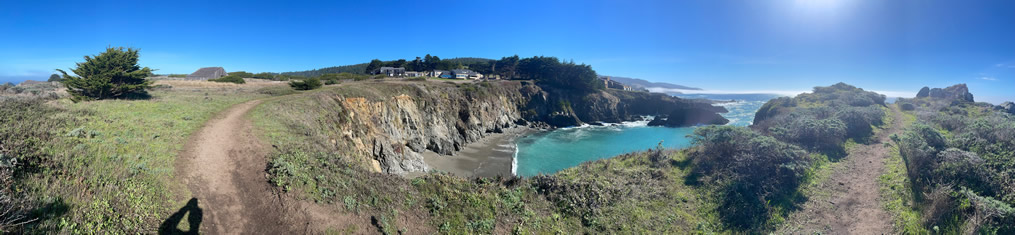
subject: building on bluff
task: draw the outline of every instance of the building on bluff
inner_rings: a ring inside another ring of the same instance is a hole
[[[215,79],[223,77],[228,75],[225,70],[221,67],[205,67],[198,70],[191,74],[186,76],[186,80],[202,80]]]

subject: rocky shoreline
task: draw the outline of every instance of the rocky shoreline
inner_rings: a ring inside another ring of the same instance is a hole
[[[726,112],[725,108],[694,100],[681,99],[663,94],[608,89],[590,92],[563,90],[547,90],[526,81],[493,81],[495,82],[450,83],[425,82],[409,83],[368,82],[346,85],[340,90],[321,95],[320,101],[336,105],[339,112],[329,119],[341,124],[336,133],[341,133],[342,137],[334,139],[338,142],[352,143],[353,149],[341,149],[367,158],[362,161],[373,163],[378,171],[404,175],[411,172],[424,172],[434,169],[451,172],[464,176],[475,175],[487,176],[505,173],[505,168],[485,170],[465,169],[458,166],[466,163],[443,164],[433,159],[458,155],[474,167],[482,162],[488,165],[499,164],[510,170],[510,165],[487,156],[478,157],[473,153],[461,153],[467,151],[499,156],[496,150],[488,150],[470,146],[474,143],[502,138],[502,134],[521,127],[544,129],[582,125],[589,123],[615,123],[638,120],[643,116],[667,116],[665,126],[676,127],[703,124],[721,124],[728,121],[717,113]]]
[[[433,170],[450,173],[458,176],[467,178],[484,177],[511,176],[514,158],[517,150],[516,142],[519,138],[545,130],[525,126],[517,126],[506,128],[503,133],[494,133],[478,141],[467,144],[462,150],[450,155],[443,155],[430,151],[423,153],[424,162]],[[421,174],[411,173],[407,177],[412,177]]]

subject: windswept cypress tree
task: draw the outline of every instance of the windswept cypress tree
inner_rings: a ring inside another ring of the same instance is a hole
[[[138,65],[139,54],[137,49],[120,47],[114,48],[110,47],[104,52],[95,56],[84,56],[85,62],[76,63],[77,67],[71,71],[78,76],[73,76],[62,70],[57,69],[63,76],[63,82],[72,96],[73,101],[110,99],[108,98],[122,98],[129,95],[147,95],[145,90],[151,86],[151,82],[143,79],[152,75],[152,70],[147,67],[142,67]]]

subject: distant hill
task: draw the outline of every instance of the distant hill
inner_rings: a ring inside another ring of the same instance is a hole
[[[608,76],[611,80],[616,81],[635,88],[650,88],[654,87],[670,89],[696,90],[702,90],[701,88],[697,88],[667,83],[657,82],[651,82],[646,80],[634,78],[621,77],[613,76]]]
[[[38,84],[47,83],[45,82],[30,80],[26,80],[18,84],[18,86],[26,86]]]
[[[284,72],[280,74],[284,75],[310,77],[322,76],[320,75],[335,73],[343,73],[364,74],[365,70],[369,63],[362,63],[360,64],[346,65],[323,68],[311,70],[290,72]]]

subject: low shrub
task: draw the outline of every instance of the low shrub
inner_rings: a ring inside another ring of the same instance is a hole
[[[593,225],[596,218],[603,215],[602,209],[609,206],[618,201],[619,197],[622,196],[622,191],[607,184],[599,181],[579,178],[570,180],[561,178],[557,176],[540,175],[532,178],[532,184],[538,192],[546,196],[549,201],[553,202],[567,214],[580,217],[585,226],[589,226]]]
[[[241,78],[250,78],[254,77],[254,74],[248,72],[242,71],[235,71],[237,72],[232,72],[228,73],[228,76],[235,76]]]
[[[785,202],[797,192],[811,164],[811,160],[803,149],[780,142],[772,137],[761,135],[746,127],[720,126],[708,126],[695,129],[692,141],[699,147],[691,155],[696,173],[704,176],[707,181],[718,185],[721,196],[719,210],[720,216],[724,223],[742,230],[763,230],[764,225],[776,211],[773,206],[781,202]]]
[[[241,84],[245,84],[245,82],[243,78],[239,76],[235,75],[230,75],[216,79],[210,79],[207,81],[217,82],[230,83]]]
[[[843,122],[846,126],[846,136],[858,140],[865,140],[873,134],[873,126],[879,126],[883,124],[882,122],[885,115],[884,110],[877,106],[863,106],[861,107],[846,107],[841,109],[835,114],[835,118]]]
[[[323,86],[319,78],[308,78],[308,79],[298,80],[294,80],[289,83],[289,84],[293,89],[298,90],[311,90],[319,88]]]
[[[23,186],[18,185],[20,179],[28,174],[33,173],[52,166],[52,155],[44,149],[55,141],[56,133],[67,126],[72,121],[55,114],[64,111],[47,105],[40,99],[17,98],[0,101],[0,147],[0,213],[0,232],[9,232],[18,233],[24,223],[31,221],[29,211],[35,209],[33,204],[23,190],[16,190]]]
[[[770,128],[769,131],[773,136],[781,140],[797,144],[809,149],[828,153],[839,152],[848,132],[846,124],[836,118],[816,119],[814,116],[801,114],[790,114],[788,118],[779,125]]]
[[[905,162],[919,209],[923,210],[924,226],[946,234],[1015,234],[1015,210],[1011,209],[1015,202],[1015,157],[1015,121],[1009,116],[990,112],[990,107],[974,106],[961,102],[947,102],[925,99],[906,100],[921,104],[914,105],[916,115],[922,122],[909,127],[902,135],[893,137]]]
[[[908,103],[903,103],[899,104],[899,107],[904,111],[910,111],[915,110],[915,108],[914,104],[910,103],[906,102]]]
[[[276,77],[275,74],[271,73],[264,72],[262,73],[258,73],[251,76],[253,78],[262,79],[275,80]]]

